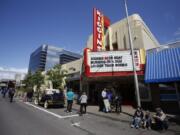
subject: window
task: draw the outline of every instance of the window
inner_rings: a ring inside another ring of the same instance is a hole
[[[123,41],[124,45],[124,49],[127,49],[126,38],[126,36],[124,34]]]
[[[108,45],[105,46],[107,52],[108,51],[110,50],[110,46]]]
[[[118,50],[118,46],[117,41],[116,43],[113,43],[112,47],[113,45],[113,50],[116,51],[114,50]]]

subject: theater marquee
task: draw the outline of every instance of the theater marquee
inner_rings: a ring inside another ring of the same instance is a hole
[[[131,54],[130,50],[122,51],[105,51],[95,52],[91,51],[91,49],[86,48],[84,51],[84,58],[85,72],[86,76],[90,77],[105,76],[126,76],[133,75],[133,70]],[[143,52],[140,48],[140,50],[134,50],[135,63],[136,67],[137,74],[141,75],[145,73],[143,71],[144,65],[143,59],[144,55],[142,52]]]
[[[108,51],[104,52],[89,52],[88,59],[88,64],[90,68],[90,72],[110,72],[127,71],[133,71],[132,60],[131,56],[130,51]],[[140,55],[138,50],[137,50],[135,51],[134,52],[135,56],[136,70],[140,70]]]

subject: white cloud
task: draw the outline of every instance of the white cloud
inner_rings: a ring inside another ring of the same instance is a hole
[[[11,71],[21,73],[27,73],[28,69],[26,68],[17,68],[11,67],[7,68],[3,67],[0,67],[0,70],[3,71]]]

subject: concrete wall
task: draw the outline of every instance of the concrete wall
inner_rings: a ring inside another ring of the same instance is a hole
[[[68,63],[67,64],[63,64],[62,66],[62,70],[63,69],[67,71],[67,74],[76,74],[74,73],[80,72],[82,64],[82,58]]]
[[[132,14],[134,15],[129,16],[130,25],[132,34],[132,39],[134,44],[134,48],[144,48],[145,50],[158,47],[159,45],[159,43],[158,42],[149,29],[143,21],[141,17],[137,14]],[[117,42],[118,50],[130,49],[129,38],[128,34],[127,19],[125,18],[113,24],[109,27],[107,32],[105,36],[105,46],[107,46],[109,45],[110,50],[113,50],[113,44],[116,44]],[[92,49],[93,45],[93,37],[91,34],[87,42],[87,47]]]

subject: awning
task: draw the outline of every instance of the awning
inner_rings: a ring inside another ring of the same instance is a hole
[[[163,49],[152,51],[147,52],[146,61],[145,78],[145,82],[148,83],[166,82],[179,81],[180,81],[180,48],[165,48],[167,49]]]

